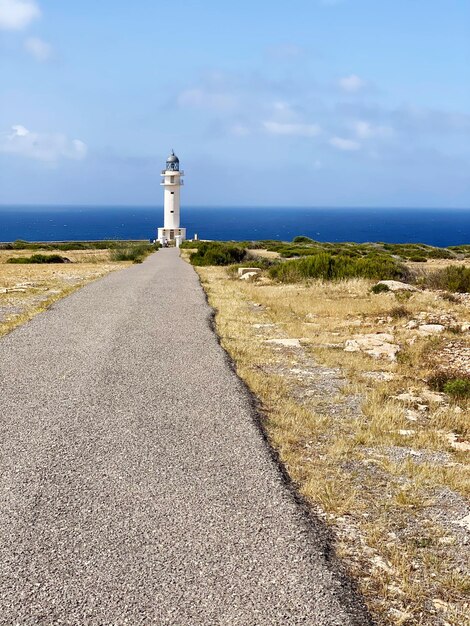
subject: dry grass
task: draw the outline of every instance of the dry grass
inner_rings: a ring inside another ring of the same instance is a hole
[[[110,272],[129,266],[129,262],[109,262],[109,250],[85,250],[61,252],[56,252],[72,260],[71,264],[7,264],[6,260],[11,257],[26,256],[36,253],[36,251],[7,251],[1,250],[0,255],[0,336],[4,335],[46,309],[54,302],[68,295],[91,281],[99,278]],[[47,254],[52,254],[56,251],[48,251]]]
[[[213,308],[222,344],[233,357],[239,373],[261,401],[266,431],[294,481],[318,514],[334,527],[338,550],[358,582],[379,625],[463,626],[470,623],[468,599],[470,588],[466,531],[456,523],[466,515],[470,488],[467,453],[452,448],[446,436],[451,431],[470,437],[469,406],[430,395],[425,379],[433,368],[431,355],[438,353],[442,344],[456,337],[450,332],[431,339],[404,327],[420,313],[453,315],[460,323],[470,321],[469,307],[426,292],[398,297],[391,293],[371,295],[369,281],[357,280],[330,284],[315,282],[308,285],[277,285],[264,278],[255,282],[233,280],[224,268],[197,268]],[[377,360],[360,353],[345,353],[341,347],[353,334],[389,332],[402,347],[398,363]],[[291,349],[266,343],[271,338],[300,338],[302,348]],[[393,397],[407,391],[421,400],[400,401]]]

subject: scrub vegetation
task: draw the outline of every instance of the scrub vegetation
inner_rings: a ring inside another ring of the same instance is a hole
[[[427,262],[413,261],[415,245],[386,250],[385,244],[333,244],[335,251],[303,239],[292,244],[245,242],[240,246],[249,251],[243,265],[260,268],[259,275],[240,281],[235,270],[241,265],[197,268],[201,281],[215,310],[217,330],[240,375],[258,398],[264,428],[291,478],[319,516],[332,527],[336,549],[358,583],[379,626],[462,626],[470,624],[469,520],[470,476],[468,457],[470,450],[470,297],[465,283],[468,246],[453,250],[419,246]],[[348,341],[367,335],[385,338],[399,349],[395,358],[377,358],[363,351],[344,351]],[[413,292],[372,289],[383,270],[419,286]],[[355,261],[372,259],[373,272],[366,274]],[[299,246],[305,253],[291,255]]]

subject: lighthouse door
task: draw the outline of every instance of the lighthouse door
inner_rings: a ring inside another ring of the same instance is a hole
[[[174,230],[170,230],[170,240],[173,240],[175,237],[175,232]]]

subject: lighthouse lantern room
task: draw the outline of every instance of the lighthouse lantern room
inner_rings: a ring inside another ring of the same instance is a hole
[[[161,185],[164,189],[164,226],[158,229],[158,239],[162,245],[166,245],[170,241],[174,241],[177,246],[186,238],[186,229],[180,227],[180,189],[184,182],[183,180],[184,172],[179,170],[179,160],[172,150],[171,155],[167,158],[166,167],[161,173],[162,179]]]

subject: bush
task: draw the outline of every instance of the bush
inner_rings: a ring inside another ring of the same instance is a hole
[[[371,292],[375,294],[378,294],[386,292],[390,292],[390,290],[388,286],[382,283],[380,283],[375,285],[371,288]]]
[[[110,256],[112,261],[131,261],[134,263],[140,263],[151,253],[158,249],[159,245],[153,244],[139,244],[135,245],[130,245],[123,247],[118,247],[113,249]]]
[[[411,316],[410,312],[406,307],[402,305],[398,305],[390,310],[389,315],[390,316],[395,319],[400,318],[406,318]]]
[[[201,245],[206,242],[204,242],[199,240],[194,241],[190,240],[183,240],[180,247],[183,249],[198,249],[200,245]]]
[[[466,379],[457,379],[449,380],[444,384],[443,391],[449,395],[460,398],[470,397],[470,380]]]
[[[303,258],[287,261],[273,266],[270,271],[270,276],[282,282],[296,282],[306,279],[341,280],[356,277],[368,278],[380,280],[402,278],[406,270],[396,261],[390,257],[373,254],[367,257],[357,258],[351,258],[344,255],[335,255],[324,252]]]
[[[450,266],[428,274],[424,279],[426,286],[436,289],[452,292],[466,293],[470,292],[470,267],[462,266]]]
[[[460,398],[470,397],[470,375],[467,371],[457,370],[437,369],[428,379],[427,381],[430,387],[440,392],[444,392],[453,397]]]
[[[17,264],[42,264],[65,263],[70,263],[71,261],[66,258],[56,254],[50,255],[36,254],[29,257],[16,257],[8,259],[6,263]]]
[[[293,239],[293,243],[314,243],[316,242],[312,239],[306,236],[297,236]]]
[[[412,262],[418,262],[423,263],[427,262],[427,258],[425,256],[417,255],[413,255],[409,257],[408,260]]]
[[[192,253],[190,257],[190,261],[193,265],[200,266],[207,266],[211,265],[220,266],[229,265],[239,263],[246,257],[246,250],[239,246],[232,244],[228,244],[217,242],[203,242],[198,248],[197,252]]]

